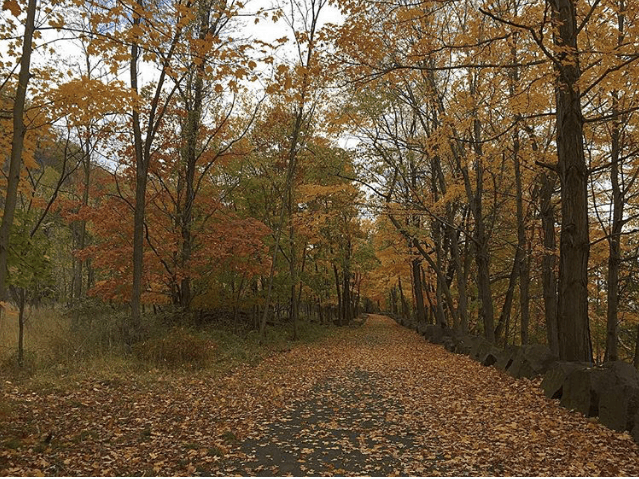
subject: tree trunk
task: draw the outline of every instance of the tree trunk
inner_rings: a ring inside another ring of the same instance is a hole
[[[398,286],[400,297],[401,306],[402,312],[402,316],[406,318],[410,317],[409,316],[409,310],[407,301],[404,294],[401,280],[401,276],[399,276],[398,279]]]
[[[517,247],[509,279],[509,284],[506,293],[503,306],[497,326],[495,329],[495,336],[496,340],[499,340],[506,325],[509,323],[512,310],[512,306],[515,288],[520,271],[522,250]]]
[[[20,368],[24,367],[24,339],[25,321],[24,314],[25,316],[26,296],[26,289],[21,287],[17,288],[18,298],[19,313],[18,320],[19,327],[18,342],[18,352],[17,363]]]
[[[83,182],[82,207],[87,207],[89,203],[91,180],[91,152],[92,148],[91,143],[92,134],[91,129],[91,125],[87,125],[87,137],[84,144],[84,155],[82,161],[83,165]],[[74,290],[73,295],[76,302],[81,301],[86,291],[83,287],[83,280],[84,276],[83,271],[84,261],[74,257]],[[86,219],[74,223],[74,231],[77,241],[75,247],[81,251],[86,247],[87,227]],[[90,78],[91,69],[87,58],[87,74]]]
[[[162,107],[161,100],[166,91],[165,83],[176,48],[181,39],[183,24],[178,22],[168,50],[162,57],[162,69],[155,83],[154,93],[147,114],[145,133],[145,138],[143,139],[140,113],[136,105],[131,112],[134,146],[136,179],[134,213],[133,248],[133,276],[131,298],[131,322],[127,329],[127,341],[129,345],[141,335],[141,321],[144,257],[145,235],[145,214],[147,181],[154,140],[167,109]],[[139,93],[138,72],[138,64],[140,60],[141,48],[134,40],[131,45],[130,64],[130,88],[134,93]],[[140,28],[143,23],[138,9],[134,9],[133,18],[133,28]],[[165,105],[169,103],[177,87],[175,84],[165,100]],[[137,4],[143,12],[143,0],[137,0]]]
[[[297,250],[295,240],[295,234],[293,218],[295,207],[295,202],[293,196],[293,183],[291,182],[287,194],[287,206],[289,222],[289,274],[291,282],[291,296],[290,301],[291,307],[290,318],[292,323],[293,333],[293,340],[297,339],[298,331],[297,329],[298,325],[299,307],[297,295],[298,272],[297,267]],[[292,159],[290,161],[297,161]]]
[[[530,308],[530,295],[529,291],[530,279],[530,254],[528,249],[521,261],[520,276],[520,301],[521,323],[521,339],[523,346],[529,343]]]
[[[9,168],[7,179],[6,194],[4,200],[4,211],[0,225],[0,311],[5,308],[2,304],[7,298],[7,287],[8,265],[10,231],[12,227],[15,213],[25,135],[27,130],[24,121],[24,116],[27,90],[30,77],[30,65],[33,37],[35,30],[35,19],[37,7],[37,0],[29,0],[27,6],[27,12],[18,80],[12,111],[13,128]]]
[[[468,328],[468,309],[466,287],[466,276],[462,264],[459,251],[459,236],[451,233],[451,251],[457,274],[458,304],[458,316],[460,321],[459,326],[461,331],[466,332]]]
[[[269,282],[267,298],[267,306],[271,299],[272,286],[274,277],[275,266],[287,212],[289,212],[289,221],[293,221],[290,215],[292,205],[293,185],[296,168],[297,158],[297,150],[300,138],[302,128],[304,103],[301,102],[297,112],[287,159],[287,173],[285,187],[285,199],[281,206],[279,224],[277,228],[272,260],[271,272],[269,278]],[[261,332],[261,336],[264,337],[266,324],[268,316],[268,308],[267,308],[262,319]],[[289,233],[289,240],[290,242],[292,231],[292,224]]]
[[[437,271],[444,271],[444,250],[442,246],[442,223],[438,220],[433,220],[431,226],[432,235],[435,248],[436,257],[435,262]],[[435,289],[436,305],[435,314],[437,319],[437,323],[442,327],[446,327],[446,319],[443,308],[442,287],[442,282],[446,282],[446,287],[448,287],[449,283],[444,275],[437,275],[436,290]],[[439,199],[438,177],[440,167],[438,158],[431,160],[431,191],[433,195],[433,199],[436,203]],[[415,167],[411,162],[411,178],[413,190],[417,191],[417,175]],[[416,217],[412,220],[415,226],[419,226],[420,217]]]
[[[390,305],[391,313],[393,314],[397,314],[398,310],[397,303],[397,295],[396,286],[393,286],[390,291],[389,296],[390,294]]]
[[[131,301],[131,324],[127,332],[127,343],[132,343],[137,337],[141,329],[141,302],[143,267],[144,235],[145,203],[148,165],[145,158],[141,127],[140,114],[136,105],[132,111],[136,173],[135,200],[134,209],[133,254],[132,258],[133,274]],[[140,50],[138,44],[134,42],[131,46],[130,77],[130,89],[137,94],[139,90],[138,85],[138,65]],[[141,24],[141,18],[136,13],[133,22],[135,28]]]
[[[195,62],[196,67],[190,90],[191,98],[185,98],[187,116],[183,135],[186,142],[184,149],[185,177],[185,196],[181,219],[182,250],[180,257],[180,264],[184,275],[180,287],[180,305],[183,309],[188,310],[192,299],[191,286],[191,278],[189,272],[189,263],[191,258],[193,245],[192,228],[193,207],[195,199],[195,187],[194,183],[198,153],[198,133],[200,129],[204,96],[204,88],[205,62],[200,59],[199,63]],[[211,8],[211,3],[207,1],[201,1],[198,5],[198,39],[203,42],[210,31],[209,19]]]
[[[555,231],[555,212],[552,200],[552,196],[555,182],[553,177],[543,171],[540,179],[541,183],[540,194],[540,214],[542,223],[544,252],[542,263],[542,282],[547,338],[549,347],[554,355],[559,355],[559,343],[557,325],[557,281],[555,273],[556,259],[555,250],[556,246]]]
[[[513,153],[516,193],[517,240],[517,248],[516,259],[519,263],[518,269],[520,296],[521,326],[521,344],[526,345],[529,341],[529,320],[530,316],[529,307],[529,273],[527,249],[527,241],[525,231],[525,221],[523,205],[523,196],[522,179],[519,152],[520,147],[519,132],[513,133]]]
[[[351,322],[352,318],[352,303],[350,285],[350,272],[347,268],[343,272],[343,286],[342,301],[343,311],[342,318],[343,316],[343,321],[342,325],[347,325]]]
[[[83,167],[84,179],[82,201],[82,207],[87,207],[89,203],[90,192],[91,168],[91,137],[90,126],[88,126],[89,131],[87,136],[83,161]],[[83,299],[89,287],[88,281],[86,288],[83,288],[83,268],[85,260],[73,256],[73,272],[74,276],[73,283],[73,299],[76,304]],[[84,219],[74,223],[72,230],[74,234],[75,245],[75,249],[81,251],[86,247],[87,239],[87,223]],[[79,323],[80,319],[80,312],[78,309],[72,317],[72,327],[76,327]],[[88,260],[86,260],[88,270],[88,266]]]
[[[486,339],[490,342],[495,342],[494,327],[494,311],[490,281],[490,268],[489,243],[484,221],[482,200],[483,192],[483,165],[481,147],[479,143],[481,132],[479,121],[475,120],[475,136],[477,160],[476,161],[476,190],[473,199],[473,214],[475,221],[476,259],[478,282],[478,292],[481,305],[481,314],[484,324],[484,331]]]
[[[336,264],[333,264],[333,269],[335,280],[335,284],[338,302],[338,309],[337,307],[338,315],[338,319],[340,326],[342,323],[343,299],[340,283],[339,275]]]
[[[556,29],[555,44],[563,50],[559,55],[559,61],[556,91],[556,103],[558,171],[561,182],[561,224],[557,322],[559,342],[559,355],[562,360],[592,362],[592,348],[590,338],[588,311],[588,268],[589,246],[587,186],[588,172],[584,153],[583,134],[583,119],[578,81],[581,75],[577,45],[578,36],[576,6],[573,0],[548,0],[551,6]]]
[[[521,345],[528,345],[530,316],[529,293],[530,272],[529,263],[530,263],[528,245],[525,232],[525,221],[523,203],[523,194],[520,153],[520,135],[521,115],[515,114],[516,126],[512,136],[513,146],[513,157],[516,192],[517,242],[517,253],[519,264],[518,269],[520,297],[521,327]],[[518,66],[511,70],[510,77],[510,98],[516,98],[517,88],[520,82],[520,71]],[[511,48],[512,64],[518,65],[519,61],[517,41],[518,36],[514,35]]]
[[[490,265],[489,240],[486,229],[483,213],[483,179],[484,173],[482,139],[482,125],[475,108],[474,112],[472,145],[475,157],[474,164],[476,176],[474,194],[469,178],[467,168],[462,168],[466,190],[475,224],[474,234],[476,250],[475,260],[477,269],[478,293],[481,305],[480,310],[480,315],[483,321],[485,338],[490,342],[495,342],[494,310],[490,280]],[[470,83],[470,91],[473,96],[477,94],[477,78],[471,76]],[[459,166],[461,161],[458,157],[457,161]]]
[[[277,254],[286,211],[289,211],[289,221],[292,221],[292,212],[294,181],[296,171],[298,150],[304,139],[302,134],[305,112],[308,100],[308,95],[311,81],[310,68],[314,61],[314,41],[319,19],[320,12],[325,4],[321,3],[317,4],[311,3],[305,12],[300,12],[305,18],[307,29],[308,48],[305,57],[300,55],[299,62],[300,66],[304,67],[305,72],[303,75],[298,100],[296,105],[295,120],[291,133],[291,139],[287,155],[287,174],[285,190],[286,196],[282,205],[280,220],[274,247],[273,264]],[[272,268],[269,285],[269,293],[267,299],[267,305],[270,300],[274,270]],[[261,330],[263,336],[268,313],[264,314]],[[296,272],[292,284],[297,285]],[[293,234],[293,228],[291,222],[289,234]],[[289,266],[291,271],[295,268],[294,264]],[[294,239],[290,235],[289,240]]]
[[[421,279],[421,260],[416,258],[412,260],[411,267],[412,265],[412,273],[413,287],[416,309],[416,318],[418,323],[426,323],[426,315],[424,302],[423,287]]]
[[[297,340],[298,336],[299,305],[297,286],[297,276],[296,265],[294,261],[291,261],[289,270],[291,274],[292,282],[291,286],[290,303],[290,318],[292,326],[293,334],[293,340]],[[291,251],[292,255],[295,251]]]
[[[624,207],[624,195],[619,180],[621,155],[620,134],[620,121],[618,117],[618,92],[612,91],[612,114],[614,118],[612,126],[611,139],[611,166],[610,175],[613,209],[613,217],[608,239],[609,251],[607,279],[607,319],[605,361],[618,361],[618,331],[619,273],[621,262],[621,236],[624,223],[623,215]],[[623,43],[624,17],[621,13],[618,17],[619,27],[618,45]]]
[[[454,300],[446,282],[446,278],[442,271],[438,269],[436,264],[429,255],[417,238],[413,237],[391,213],[387,216],[396,228],[406,239],[410,241],[420,254],[422,257],[429,265],[436,274],[441,282],[444,295],[448,304],[448,308],[454,316],[457,314],[456,308],[454,306]],[[454,317],[452,322],[456,322],[456,317]]]

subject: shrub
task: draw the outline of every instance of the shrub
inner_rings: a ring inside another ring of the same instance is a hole
[[[133,351],[137,358],[159,367],[178,368],[176,367],[203,368],[212,359],[217,348],[213,341],[199,336],[183,328],[177,328],[168,331],[166,334],[134,344]]]
[[[124,332],[123,323],[128,319],[124,313],[105,308],[101,314],[96,313],[92,316],[81,317],[78,321],[66,316],[66,324],[61,323],[59,328],[47,334],[48,343],[46,349],[51,353],[51,362],[55,362],[68,364],[86,359],[116,354],[121,354],[125,349]]]
[[[16,374],[22,374],[31,375],[37,368],[38,359],[35,352],[26,349],[23,354],[23,364],[21,368],[18,364],[18,355],[17,351],[6,357],[0,362],[0,368],[4,371]]]

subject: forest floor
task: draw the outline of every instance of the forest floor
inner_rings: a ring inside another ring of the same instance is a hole
[[[104,476],[183,475],[295,475],[387,476],[404,475],[468,476],[485,475],[524,475],[639,476],[639,448],[629,437],[560,407],[558,401],[545,398],[535,381],[517,380],[493,368],[486,368],[464,356],[452,354],[382,316],[370,315],[363,327],[342,329],[335,336],[273,355],[256,366],[240,368],[223,377],[197,373],[172,373],[147,379],[137,376],[102,379],[84,379],[48,386],[2,381],[0,396],[0,475]]]

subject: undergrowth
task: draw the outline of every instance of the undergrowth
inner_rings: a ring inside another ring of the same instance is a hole
[[[269,355],[288,350],[296,343],[313,342],[332,334],[334,327],[301,321],[298,325],[298,338],[293,342],[291,325],[268,326],[263,340],[257,331],[238,333],[234,329],[214,324],[200,324],[186,316],[159,314],[144,315],[142,339],[130,346],[125,339],[125,326],[128,319],[127,312],[102,305],[90,304],[72,312],[56,309],[35,310],[29,313],[25,326],[25,359],[23,368],[17,367],[17,316],[11,310],[0,320],[0,372],[11,379],[31,379],[55,387],[59,379],[88,375],[113,380],[123,375],[151,379],[156,375],[202,371],[214,374],[222,374],[242,365],[255,365]]]

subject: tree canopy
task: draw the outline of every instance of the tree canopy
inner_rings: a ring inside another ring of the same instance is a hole
[[[130,346],[144,338],[145,310],[170,310],[179,315],[231,314],[235,323],[263,334],[272,321],[288,321],[295,336],[300,321],[349,323],[363,311],[389,311],[446,328],[477,332],[498,344],[546,343],[561,359],[590,362],[623,359],[639,363],[637,180],[639,175],[637,131],[639,40],[639,6],[626,0],[366,1],[289,0],[272,3],[153,0],[4,0],[0,24],[0,109],[3,214],[0,229],[0,301],[22,305],[44,300],[70,308],[91,297],[128,310],[125,340]],[[261,27],[282,33],[275,41],[259,33]]]

